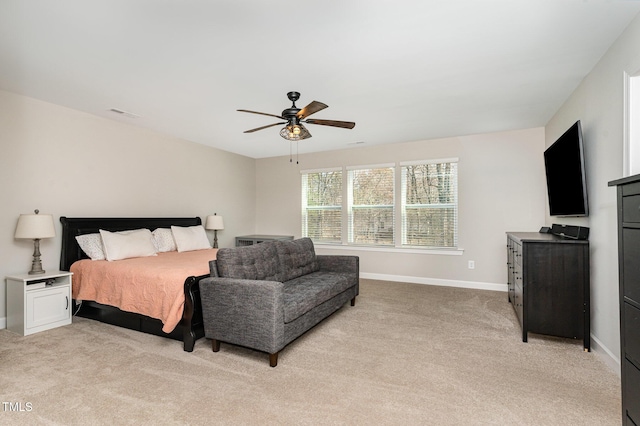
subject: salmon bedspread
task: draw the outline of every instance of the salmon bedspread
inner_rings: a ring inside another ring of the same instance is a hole
[[[142,314],[163,321],[163,332],[170,333],[179,323],[183,314],[185,298],[184,291],[185,280],[190,276],[197,276],[209,274],[209,261],[216,259],[217,248],[184,252],[171,252],[159,253],[155,256],[135,258],[114,261],[85,259],[74,262],[70,269],[74,274],[72,279],[73,297],[77,301],[88,300],[116,307],[122,310]]]

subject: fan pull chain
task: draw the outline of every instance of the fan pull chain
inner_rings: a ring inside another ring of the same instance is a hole
[[[296,164],[299,164],[299,145],[300,144],[296,143]]]
[[[290,140],[290,163],[292,163],[292,143]]]

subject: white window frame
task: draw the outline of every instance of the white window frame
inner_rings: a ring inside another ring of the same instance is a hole
[[[341,216],[342,226],[340,243],[322,242],[313,242],[317,245],[330,249],[367,251],[396,252],[420,254],[453,255],[460,255],[464,254],[464,249],[458,246],[459,226],[458,218],[459,206],[459,199],[457,195],[459,170],[456,175],[455,226],[454,247],[416,246],[410,246],[402,243],[407,240],[404,235],[403,223],[404,205],[406,201],[400,198],[406,196],[401,192],[402,184],[402,166],[413,165],[459,162],[459,158],[442,158],[436,159],[377,164],[306,170],[300,171],[301,175],[322,172],[342,171],[342,197]],[[394,171],[394,204],[393,209],[394,223],[393,227],[394,235],[394,245],[368,245],[349,243],[353,240],[349,234],[351,228],[348,223],[350,218],[349,206],[352,204],[349,171],[354,170],[381,168],[392,167]],[[306,194],[302,190],[302,236],[308,236],[308,225],[306,211]]]
[[[418,248],[428,250],[439,249],[450,250],[454,250],[458,249],[458,233],[459,229],[458,222],[459,201],[458,196],[458,170],[457,165],[460,159],[456,158],[445,158],[441,159],[436,159],[417,161],[408,161],[399,163],[398,171],[400,183],[401,202],[399,206],[400,212],[400,225],[401,227],[400,234],[401,247]],[[407,216],[406,212],[407,206],[407,202],[405,188],[405,176],[403,168],[407,166],[411,166],[433,164],[444,164],[447,163],[456,163],[456,168],[454,202],[446,204],[436,204],[410,205],[414,207],[434,209],[432,208],[454,208],[454,226],[453,245],[450,247],[443,247],[423,245],[409,245],[407,242]]]
[[[353,166],[345,167],[347,180],[347,192],[346,196],[347,222],[348,227],[346,244],[352,246],[381,247],[394,247],[396,243],[396,209],[395,207],[397,203],[395,197],[396,192],[395,188],[396,178],[396,163],[381,164],[358,166]],[[351,172],[362,170],[385,169],[392,169],[393,178],[392,187],[393,195],[392,193],[393,204],[389,205],[362,205],[355,206],[353,203],[353,182]],[[366,208],[390,208],[392,212],[392,240],[390,244],[378,244],[354,243],[354,226],[353,222],[354,216],[354,209],[363,209]]]
[[[301,194],[302,200],[301,204],[302,212],[302,236],[307,237],[309,228],[308,213],[309,210],[341,210],[341,222],[340,237],[341,241],[337,242],[331,242],[327,241],[317,242],[319,244],[341,244],[344,239],[344,214],[342,214],[344,202],[344,193],[343,196],[343,201],[341,206],[316,206],[308,207],[308,201],[306,187],[303,183],[304,176],[311,174],[321,173],[340,172],[342,181],[341,184],[344,192],[344,170],[340,167],[335,168],[331,168],[307,170],[301,170]]]

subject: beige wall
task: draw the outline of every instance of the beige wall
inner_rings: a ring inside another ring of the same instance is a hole
[[[619,369],[620,346],[619,331],[618,270],[616,220],[616,190],[607,186],[609,181],[623,177],[624,115],[624,73],[637,74],[640,70],[640,16],[635,18],[627,29],[549,122],[546,128],[546,145],[550,144],[575,121],[580,118],[583,130],[590,211],[590,216],[586,218],[564,219],[547,218],[547,222],[568,223],[590,226],[591,280],[591,312],[592,332],[597,350],[601,349],[616,360]]]
[[[546,201],[546,188],[543,163],[544,129],[535,128],[526,130],[359,148],[339,151],[300,155],[300,165],[290,163],[288,156],[257,160],[256,230],[260,233],[301,236],[301,170],[351,165],[360,165],[455,157],[459,158],[459,246],[465,250],[462,256],[352,250],[346,251],[317,247],[319,253],[349,253],[360,255],[361,272],[366,276],[426,283],[463,285],[506,290],[506,231],[538,231],[543,224]],[[470,270],[467,266],[469,260],[475,260],[475,270]],[[313,139],[302,143],[322,143]]]
[[[254,232],[255,192],[255,160],[250,158],[207,147],[32,99],[0,91],[0,198],[3,204],[0,213],[0,327],[5,321],[5,275],[29,271],[34,242],[14,239],[13,235],[19,214],[33,212],[37,207],[42,213],[53,214],[57,228],[57,237],[41,241],[43,267],[47,270],[58,269],[60,248],[60,216],[78,217],[93,216],[199,216],[203,218],[215,212],[224,217],[225,230],[219,232],[220,245],[232,246],[235,235]]]

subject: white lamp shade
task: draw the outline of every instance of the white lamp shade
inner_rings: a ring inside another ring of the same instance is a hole
[[[222,230],[224,229],[224,225],[222,216],[212,215],[208,216],[207,216],[206,222],[205,225],[205,229],[212,230]]]
[[[52,215],[42,214],[21,214],[19,217],[14,237],[17,239],[36,239],[51,238],[55,237],[55,229]]]

